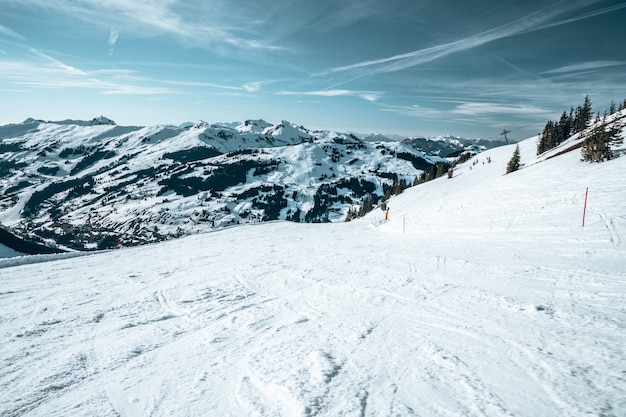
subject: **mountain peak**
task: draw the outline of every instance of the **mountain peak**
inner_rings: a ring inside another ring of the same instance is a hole
[[[101,116],[93,118],[90,122],[91,126],[100,125],[116,125],[116,123],[112,120],[108,118],[101,115]]]
[[[296,138],[300,138],[304,137],[311,138],[310,132],[302,126],[298,126],[286,120],[282,120],[281,122],[275,125],[269,125],[263,132],[264,134],[274,136]]]
[[[235,128],[238,132],[243,133],[261,133],[267,128],[272,126],[272,124],[267,122],[262,119],[248,119],[243,123],[239,125]]]
[[[194,124],[193,123],[193,128],[196,129],[205,129],[210,127],[210,124],[207,122],[203,120],[199,120],[199,121]]]

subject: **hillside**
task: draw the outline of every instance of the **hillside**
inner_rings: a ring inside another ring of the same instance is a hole
[[[410,184],[423,172],[446,159],[438,155],[440,151],[426,152],[401,142],[376,142],[364,141],[351,134],[328,131],[313,131],[286,121],[274,124],[261,120],[248,120],[243,123],[210,124],[203,122],[178,126],[158,126],[146,127],[118,126],[110,119],[101,116],[90,121],[69,120],[52,122],[29,119],[19,124],[0,126],[0,222],[22,238],[56,247],[77,250],[115,248],[119,240],[127,246],[149,243],[245,223],[276,220],[303,222],[343,221],[350,210],[358,210],[369,195],[375,203],[397,183],[404,180]],[[442,149],[465,149],[461,143],[451,144],[438,140]]]
[[[0,345],[0,409],[3,415],[100,416],[168,415],[345,416],[620,416],[626,414],[625,298],[626,294],[626,208],[624,204],[626,157],[598,164],[582,163],[578,149],[553,158],[536,157],[537,137],[521,142],[522,169],[504,176],[514,145],[485,151],[455,169],[453,178],[440,178],[412,188],[391,199],[388,221],[379,209],[351,223],[319,224],[276,222],[246,225],[155,244],[62,259],[69,254],[0,260],[1,306],[0,332],[5,342]],[[586,188],[589,192],[585,227],[581,225]]]

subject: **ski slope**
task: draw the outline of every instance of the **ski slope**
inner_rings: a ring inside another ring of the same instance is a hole
[[[579,150],[551,159],[535,159],[536,137],[520,144],[524,169],[503,176],[514,146],[492,149],[456,168],[452,179],[441,178],[410,189],[390,201],[389,221],[379,209],[352,223],[326,224],[267,223],[243,226],[152,245],[41,262],[0,260],[0,416],[487,416],[626,416],[626,252],[625,157],[594,165],[581,162]],[[586,187],[589,191],[585,228],[581,224]]]

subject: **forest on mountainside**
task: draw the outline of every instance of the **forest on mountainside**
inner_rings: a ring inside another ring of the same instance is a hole
[[[540,135],[537,147],[537,156],[556,147],[572,136],[581,133],[585,135],[582,144],[582,159],[591,162],[600,162],[611,159],[614,155],[611,148],[624,140],[619,135],[623,121],[610,117],[626,108],[626,99],[619,105],[619,109],[613,100],[609,108],[605,110],[602,116],[597,111],[594,123],[594,127],[591,131],[586,132],[592,123],[594,115],[591,101],[588,95],[584,98],[584,103],[575,109],[571,107],[569,113],[564,110],[558,122],[550,120],[546,123],[543,131]]]

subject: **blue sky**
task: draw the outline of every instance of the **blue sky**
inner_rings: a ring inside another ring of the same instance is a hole
[[[594,0],[543,1],[349,0],[204,0],[0,0],[0,124],[18,123],[30,116],[47,120],[84,119],[104,115],[124,125],[179,124],[186,121],[231,122],[260,117],[274,124],[284,119],[314,129],[431,136],[442,134],[494,138],[505,128],[513,132],[508,136],[518,140],[540,132],[548,119],[556,119],[564,109],[581,104],[588,93],[595,111],[604,111],[612,101],[621,102],[626,98],[626,2]]]

